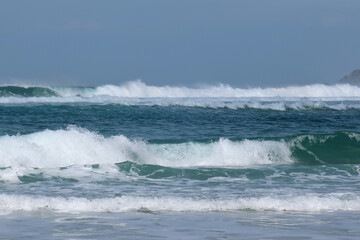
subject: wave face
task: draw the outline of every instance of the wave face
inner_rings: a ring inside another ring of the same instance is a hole
[[[319,109],[327,108],[337,110],[356,109],[360,109],[360,88],[346,84],[328,85],[319,84],[278,88],[251,88],[247,89],[235,88],[228,85],[222,85],[199,88],[194,88],[165,86],[159,87],[147,85],[140,81],[133,81],[120,86],[112,85],[105,85],[91,88],[79,87],[36,87],[4,86],[0,87],[0,104],[52,103],[70,103],[85,102],[98,104],[109,103],[114,103],[126,105],[152,105],[167,106],[176,105],[190,107],[223,108],[240,109],[252,108],[254,109],[285,110],[292,109],[296,110]]]
[[[59,96],[59,95],[56,91],[49,88],[43,87],[31,87],[11,86],[0,86],[0,97],[48,97]]]

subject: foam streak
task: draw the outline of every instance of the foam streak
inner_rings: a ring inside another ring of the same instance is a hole
[[[360,197],[356,195],[344,193],[342,194],[327,194],[323,195],[317,194],[306,194],[301,196],[295,195],[273,196],[225,199],[199,199],[175,197],[154,197],[126,196],[111,198],[102,198],[92,199],[80,198],[70,197],[72,198],[16,195],[0,194],[0,213],[4,214],[8,214],[14,211],[35,211],[43,209],[47,209],[57,212],[69,212],[73,213],[88,212],[113,212],[111,213],[134,211],[145,209],[152,211],[194,212],[227,211],[252,210],[259,211],[295,211],[299,212],[340,211],[360,211]]]

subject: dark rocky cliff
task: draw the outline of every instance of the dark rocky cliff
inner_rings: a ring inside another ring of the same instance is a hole
[[[360,85],[360,69],[357,69],[352,72],[346,75],[338,81],[340,82],[338,83],[346,83],[354,85]]]

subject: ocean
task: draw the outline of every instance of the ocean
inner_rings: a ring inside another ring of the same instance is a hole
[[[198,88],[167,86],[150,86],[138,80],[121,85],[106,85],[94,87],[66,87],[6,85],[0,87],[0,239],[360,239],[360,207],[360,87],[343,84],[328,85],[318,84],[277,88],[236,88],[228,85],[202,86]]]

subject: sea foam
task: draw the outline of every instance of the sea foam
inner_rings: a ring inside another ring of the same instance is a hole
[[[0,98],[0,104],[57,104],[80,103],[103,104],[119,104],[125,106],[179,106],[190,107],[211,108],[215,109],[219,108],[238,109],[255,109],[281,111],[290,110],[328,109],[337,110],[360,109],[360,99],[350,98],[338,98],[316,99],[278,98],[238,98],[125,98],[105,96],[83,97],[75,96],[73,97],[31,97],[27,98],[13,97],[4,97]]]
[[[326,85],[322,84],[316,84],[301,86],[294,86],[275,88],[234,88],[229,85],[220,84],[216,86],[210,86],[199,88],[178,87],[170,86],[163,86],[159,87],[155,86],[150,86],[139,80],[133,81],[120,86],[112,85],[106,85],[97,87],[93,95],[102,95],[122,97],[159,98],[177,98],[200,97],[233,97],[237,98],[262,97],[319,97],[323,98],[330,97],[360,97],[360,87],[354,86],[347,84]]]
[[[285,142],[279,141],[244,140],[235,142],[228,139],[222,139],[208,143],[203,143],[193,142],[173,144],[150,144],[142,140],[131,140],[121,135],[109,137],[104,137],[96,133],[80,128],[72,126],[65,130],[47,130],[26,135],[4,136],[0,136],[0,167],[50,168],[76,165],[99,164],[112,164],[121,162],[130,161],[142,164],[149,164],[173,167],[192,167],[205,166],[228,167],[232,166],[239,167],[255,165],[272,164],[287,164],[292,163],[291,152],[288,146]]]
[[[197,212],[253,210],[258,211],[275,211],[279,212],[286,211],[306,212],[333,211],[360,211],[360,196],[348,193],[335,194],[313,194],[293,195],[278,195],[257,197],[222,199],[201,199],[165,196],[160,197],[152,196],[125,196],[110,198],[98,198],[92,199],[73,197],[66,198],[62,197],[52,197],[24,195],[6,194],[0,194],[0,214],[8,214],[14,211],[29,211],[48,210],[56,212],[81,213],[82,212],[109,212],[113,213],[133,211],[160,212],[168,211],[175,212]]]

